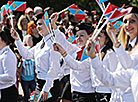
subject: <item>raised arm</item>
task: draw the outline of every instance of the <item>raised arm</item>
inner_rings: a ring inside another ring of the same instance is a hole
[[[95,73],[98,78],[102,83],[108,87],[116,88],[120,88],[123,87],[124,89],[124,85],[126,87],[130,86],[130,81],[131,75],[129,71],[128,70],[115,72],[113,73],[109,72],[101,62],[97,56],[96,58],[95,51],[95,47],[93,42],[91,41],[90,41],[87,46],[86,48],[88,52],[88,54],[91,59],[91,68],[95,70]]]
[[[51,15],[51,22],[52,26],[54,29],[55,38],[56,42],[63,46],[63,47],[68,53],[68,54],[72,55],[77,49],[78,51],[78,47],[77,47],[66,40],[65,34],[61,32],[58,28],[56,24],[57,18],[58,20],[58,15],[59,14],[55,13]]]
[[[90,68],[90,64],[88,60],[85,60],[82,62],[76,60],[71,56],[69,54],[68,55],[66,50],[65,52],[65,50],[60,44],[56,43],[52,46],[54,46],[54,50],[59,52],[64,58],[65,61],[68,66],[70,66],[71,69],[78,70]]]
[[[34,50],[35,48],[34,47],[29,50],[25,47],[19,36],[19,34],[14,30],[16,29],[12,29],[11,32],[11,36],[15,39],[15,43],[18,49],[18,50],[22,57],[26,59],[27,57],[27,59],[34,58]]]
[[[111,23],[108,23],[107,25],[107,29],[106,30],[113,43],[114,49],[118,57],[119,61],[123,67],[123,68],[127,68],[125,69],[129,68],[133,68],[137,65],[138,59],[137,55],[138,57],[137,51],[138,53],[138,50],[137,50],[132,54],[131,55],[126,51],[125,50],[117,38],[115,33],[115,29]]]

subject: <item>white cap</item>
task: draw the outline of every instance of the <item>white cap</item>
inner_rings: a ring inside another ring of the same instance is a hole
[[[37,14],[38,12],[42,12],[43,10],[41,7],[37,6],[34,8],[34,14]]]

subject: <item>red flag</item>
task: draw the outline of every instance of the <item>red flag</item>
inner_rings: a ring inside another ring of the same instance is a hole
[[[12,11],[10,10],[15,11],[24,11],[26,8],[26,2],[18,1],[8,1],[9,5],[9,10]]]
[[[77,44],[76,38],[72,43],[73,44]]]
[[[2,23],[1,20],[1,11],[0,14],[0,23]]]
[[[129,13],[130,13],[133,8],[134,7],[130,7],[128,8],[120,10],[122,11],[116,10],[115,11],[109,19],[110,22],[113,22],[119,19]]]
[[[8,7],[9,7],[7,3],[5,6],[4,4],[1,8],[1,13],[4,18],[4,14],[5,16],[8,12]]]
[[[74,4],[70,6],[69,9],[78,9],[79,11],[79,8]]]
[[[110,13],[115,10],[115,8],[119,9],[120,7],[113,5],[110,3],[109,3],[104,13],[104,15],[106,15]]]
[[[85,47],[82,47],[80,51],[77,52],[77,56],[80,61],[83,53],[83,51]]]
[[[68,6],[68,10],[73,14],[71,15],[74,15],[79,21],[87,18],[87,14],[84,12],[74,4],[69,7]]]
[[[8,1],[9,6],[15,1]]]
[[[64,11],[61,16],[62,20],[63,19],[65,15],[65,11]]]

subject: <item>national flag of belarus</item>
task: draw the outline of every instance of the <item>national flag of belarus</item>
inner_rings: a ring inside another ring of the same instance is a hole
[[[73,14],[71,15],[74,15],[79,21],[87,18],[87,14],[84,12],[74,4],[69,7],[68,6],[68,10]]]
[[[8,1],[9,7],[9,11],[24,11],[26,8],[26,2],[18,1]]]
[[[109,0],[96,0],[97,2],[101,4]]]
[[[48,26],[49,22],[50,24],[48,15],[47,11],[46,11],[42,18],[45,22],[46,26]]]
[[[121,29],[121,28],[123,24],[123,22],[121,21],[117,21],[114,25],[115,29]]]

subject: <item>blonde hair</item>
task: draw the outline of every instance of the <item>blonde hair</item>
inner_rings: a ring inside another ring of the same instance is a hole
[[[26,17],[25,15],[21,15],[18,21],[17,25],[19,30],[23,30],[23,25],[21,24],[23,19],[27,18]]]
[[[125,50],[127,48],[129,37],[125,32],[124,29],[124,27],[122,27],[119,35],[118,38],[123,46]],[[128,54],[132,54],[138,47],[138,43],[136,43],[136,44],[132,50],[128,52],[130,53]],[[134,13],[130,13],[133,14],[136,18],[138,21],[138,14]],[[137,35],[138,37],[138,34]]]

